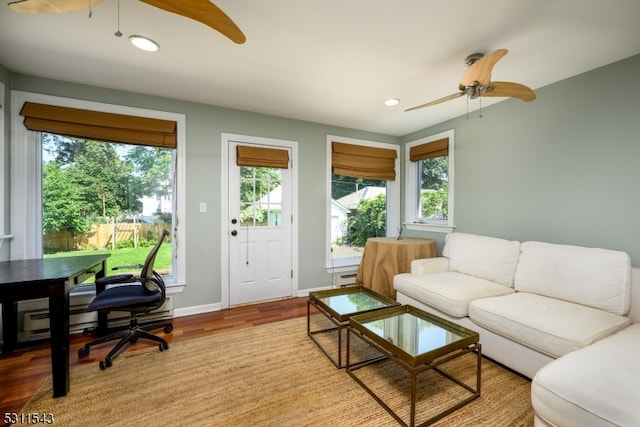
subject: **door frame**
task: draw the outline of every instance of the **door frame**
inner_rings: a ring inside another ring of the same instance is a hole
[[[220,278],[221,288],[221,308],[228,308],[230,304],[229,273],[229,242],[230,238],[229,197],[229,145],[231,141],[256,144],[277,147],[288,147],[291,151],[290,167],[291,171],[291,212],[293,219],[291,226],[291,267],[293,272],[292,283],[292,297],[298,296],[299,283],[298,258],[298,226],[299,222],[298,207],[298,170],[297,166],[298,154],[298,142],[294,141],[226,133],[221,133],[221,157],[220,161],[221,183],[221,215],[220,232],[221,274]]]

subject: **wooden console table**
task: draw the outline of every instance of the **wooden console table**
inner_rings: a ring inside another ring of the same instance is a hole
[[[437,256],[435,243],[432,239],[409,238],[398,240],[398,238],[369,238],[365,246],[356,279],[356,283],[391,298],[395,299],[396,293],[393,287],[393,277],[397,274],[410,272],[411,262],[416,259],[429,258]]]

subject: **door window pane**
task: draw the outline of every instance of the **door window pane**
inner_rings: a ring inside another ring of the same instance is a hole
[[[246,227],[276,227],[282,225],[282,206],[281,201],[282,169],[277,168],[255,167],[242,166],[240,169],[240,210],[241,226]]]

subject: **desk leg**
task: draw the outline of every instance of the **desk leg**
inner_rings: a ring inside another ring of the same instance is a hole
[[[70,287],[66,282],[63,281],[49,286],[49,301],[50,321],[51,343],[51,354],[53,389],[53,397],[60,397],[66,395],[69,389],[69,348],[70,344],[69,335],[69,295]]]
[[[2,353],[8,353],[14,350],[17,344],[17,301],[1,301],[2,307],[2,326],[3,338]]]
[[[98,324],[96,330],[97,336],[102,336],[107,334],[108,330],[108,322],[107,313],[101,312],[100,311],[97,313],[98,319]],[[106,259],[102,264],[102,270],[95,273],[95,280],[105,277],[106,267]],[[105,286],[103,285],[100,286],[96,284],[96,295],[105,290]]]

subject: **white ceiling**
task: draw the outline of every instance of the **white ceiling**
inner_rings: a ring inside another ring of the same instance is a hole
[[[403,109],[454,93],[465,69],[464,58],[471,53],[505,48],[511,51],[493,68],[493,80],[518,82],[535,89],[618,60],[640,53],[640,1],[636,0],[395,0],[217,0],[213,2],[232,18],[247,36],[246,44],[238,45],[202,24],[133,0],[121,0],[119,29],[125,35],[120,38],[113,36],[118,27],[117,0],[107,0],[94,6],[91,19],[87,10],[59,15],[22,15],[7,9],[5,0],[0,8],[0,63],[14,72],[134,92],[162,96],[249,111],[400,136],[466,113],[467,103],[465,97],[409,113]],[[143,34],[161,44],[157,53],[140,52],[128,43],[128,35]],[[384,107],[383,100],[390,97],[402,100],[396,107]],[[478,99],[469,101],[470,111],[479,107]],[[502,100],[484,98],[483,107]]]

